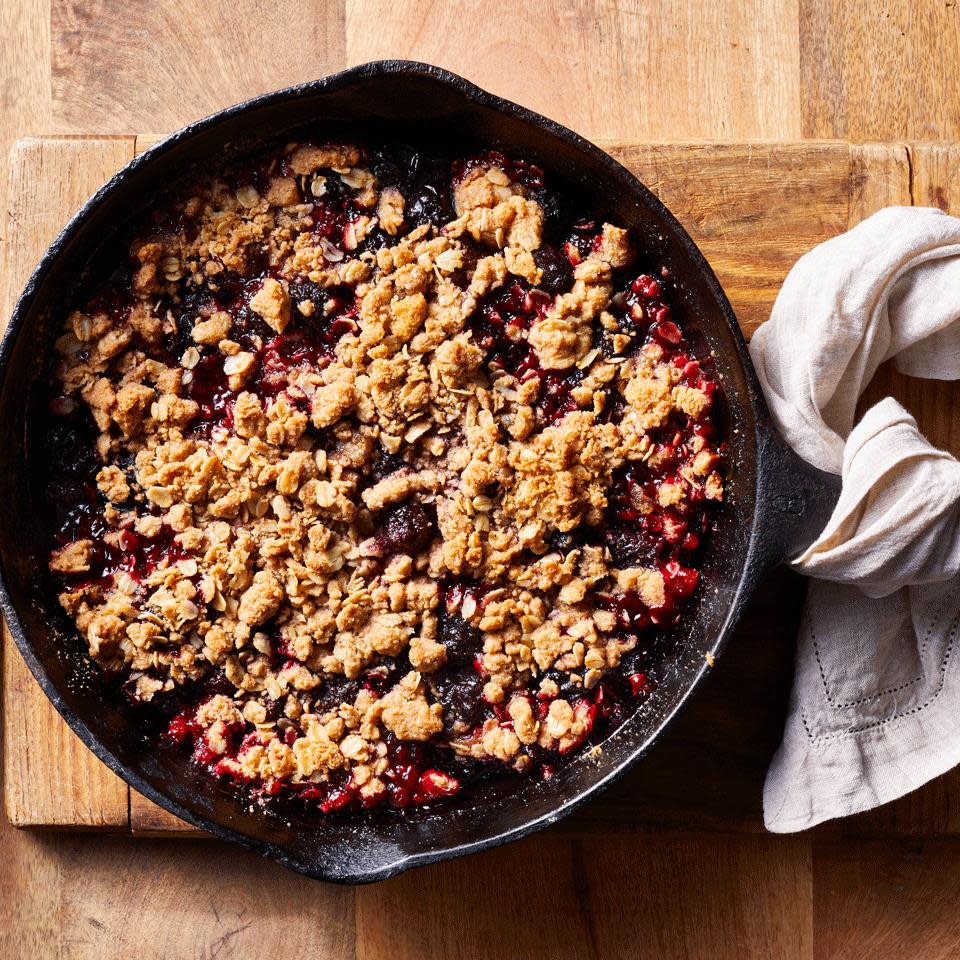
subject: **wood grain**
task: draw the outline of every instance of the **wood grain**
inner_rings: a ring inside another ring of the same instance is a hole
[[[22,0],[21,3],[0,3],[0,211],[7,210],[6,193],[9,176],[8,161],[11,148],[16,139],[47,129],[50,121],[50,41],[48,0]],[[0,299],[3,295],[3,261],[6,255],[6,219],[0,215]],[[6,315],[0,317],[0,326],[6,323]]]
[[[59,920],[64,956],[74,960],[114,960],[118,957],[135,957],[139,960],[166,960],[194,958],[308,957],[323,960],[341,960],[354,954],[354,892],[348,888],[322,884],[296,875],[263,858],[216,841],[204,840],[171,851],[163,842],[109,839],[97,850],[83,836],[62,839],[58,859],[62,863]]]
[[[107,769],[68,728],[39,689],[17,652],[8,633],[4,628],[3,714],[5,799],[7,816],[17,825],[48,824],[126,830],[128,822],[128,795],[126,785]],[[43,142],[36,140],[22,141],[12,155],[7,212],[6,290],[2,315],[5,324],[12,303],[40,255],[69,216],[106,179],[133,156],[133,139]]]
[[[627,837],[613,844],[600,839],[565,841],[547,834],[466,860],[435,866],[357,892],[357,960],[420,960],[423,956],[454,958],[553,960],[683,957],[687,960],[739,960],[780,958],[807,960],[812,956],[810,844],[802,840],[766,837],[751,839],[710,836],[678,836],[660,832]]]
[[[0,955],[6,960],[115,960],[120,957],[149,960],[237,960],[310,957],[319,960],[345,960],[354,956],[354,891],[307,880],[242,849],[207,839],[188,845],[85,834],[43,834],[19,831],[0,821],[0,844],[5,852],[0,867]]]
[[[593,138],[809,137],[904,140],[960,137],[957,6],[952,0],[791,0],[586,3],[514,0],[510,4],[428,1],[275,3],[171,0],[133,5],[116,0],[9,0],[0,4],[0,201],[6,185],[7,151],[18,136],[45,133],[83,134],[169,128],[243,96],[376,55],[432,58],[501,93],[554,115]],[[789,681],[789,627],[775,601],[782,596],[789,610],[799,602],[799,580],[785,576],[768,584],[756,610],[755,627],[738,638],[691,709],[641,769],[652,775],[579,822],[590,852],[613,880],[551,836],[530,840],[516,861],[504,851],[392,881],[390,909],[378,912],[380,888],[358,891],[358,953],[369,945],[405,947],[432,922],[460,942],[452,955],[487,956],[499,949],[472,936],[475,927],[491,936],[492,921],[476,922],[476,905],[531,925],[533,909],[552,915],[554,870],[536,871],[537,858],[577,869],[576,895],[589,911],[588,956],[722,957],[734,943],[742,954],[797,960],[808,956],[809,890],[794,877],[806,839],[786,853],[777,838],[691,838],[686,852],[643,835],[601,838],[605,815],[623,828],[630,815],[682,819],[684,809],[722,826],[721,808],[737,827],[756,822],[757,758],[723,778],[725,754],[715,757],[694,739],[716,710],[742,702],[741,730],[748,756],[761,742],[749,730],[766,716],[753,697],[776,703]],[[304,882],[236,849],[206,841],[184,844],[83,835],[64,837],[15,831],[0,818],[0,958],[203,957],[355,956],[353,894]],[[954,841],[903,843],[817,843],[813,859],[813,948],[818,960],[917,957],[944,960],[960,954],[956,909],[960,846]],[[960,791],[953,773],[875,814],[874,831],[960,830]],[[958,189],[951,146],[914,149],[914,200],[947,208]],[[880,382],[877,388],[900,390],[929,431],[958,449],[952,414],[958,398],[902,383]],[[860,177],[852,153],[849,219],[870,211],[879,171]],[[684,748],[705,753],[706,772],[677,799],[675,756]],[[738,295],[741,311],[756,321],[772,290],[772,273]],[[734,683],[739,670],[772,680],[745,699]],[[902,173],[897,161],[882,192],[895,197]],[[560,877],[561,904],[570,905],[568,880]],[[443,885],[477,898],[458,902]],[[584,949],[584,938],[575,932],[570,952]],[[689,190],[710,191],[700,177]],[[664,936],[686,918],[679,936]],[[530,943],[515,931],[507,941]],[[791,857],[792,870],[774,869]]]
[[[523,958],[527,960],[586,960],[593,957],[570,843],[546,834],[472,858],[429,867],[357,891],[357,960],[420,960],[424,957],[441,957],[445,960],[471,960],[479,955],[488,960]]]
[[[799,0],[802,136],[856,140],[951,140],[960,137],[960,100],[951,81],[960,66],[960,8],[951,0],[885,0],[868,5],[841,0]]]
[[[954,840],[932,841],[885,841],[813,845],[813,913],[816,932],[815,960],[954,960],[960,952],[960,915],[955,908],[960,896],[960,842]]]
[[[597,957],[628,960],[637,957],[682,957],[691,960],[769,960],[773,958],[808,960],[813,954],[812,877],[809,841],[803,838],[744,838],[685,836],[656,833],[632,837],[616,844],[600,841],[583,842],[574,846],[575,873],[581,893],[580,910],[592,921],[589,928]],[[614,917],[630,918],[628,922],[609,922]]]
[[[803,137],[838,138],[853,140],[906,139],[909,135],[908,114],[909,6],[912,0],[882,0],[873,6],[870,15],[864,17],[859,5],[842,0],[800,0],[799,37]]]
[[[908,136],[910,140],[935,140],[948,141],[960,138],[960,98],[954,95],[955,88],[951,81],[960,69],[960,10],[955,0],[927,0],[909,4],[910,28],[910,42],[907,72]]]
[[[595,0],[541,0],[492,6],[467,0],[398,0],[387,5],[376,0],[346,0],[346,58],[350,65],[386,56],[430,61],[462,74],[482,86],[538,110],[594,138],[646,138],[655,140],[697,138],[793,138],[799,134],[799,67],[797,34],[798,0],[771,0],[754,6],[733,0],[706,3],[695,0],[660,0],[644,3],[608,3]],[[465,56],[463,38],[469,38],[469,55]]]
[[[847,144],[735,144],[707,143],[682,146],[654,144],[603,144],[657,193],[697,241],[721,282],[747,336],[767,318],[778,290],[791,265],[816,243],[846,229],[849,217],[850,157]]]
[[[344,67],[343,0],[282,0],[266,5],[256,0],[214,0],[198,4],[185,0],[130,5],[126,0],[51,0],[52,80],[50,99],[54,132],[92,130],[102,133],[129,133],[140,130],[170,130],[235,102],[277,88],[323,76]]]
[[[204,832],[193,827],[154,803],[132,788],[129,788],[129,826],[132,834],[137,835],[179,837],[192,836],[205,836]]]

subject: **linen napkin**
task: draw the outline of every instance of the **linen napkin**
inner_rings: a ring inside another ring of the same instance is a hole
[[[881,363],[892,357],[897,369],[913,377],[960,379],[960,220],[933,209],[887,208],[803,256],[789,273],[768,321],[756,334],[749,348],[776,424],[797,453],[816,467],[842,475],[841,498],[825,529],[808,549],[790,561],[796,570],[811,577],[798,643],[795,678],[783,740],[769,768],[764,789],[764,820],[769,831],[789,832],[877,806],[905,794],[960,763],[960,655],[957,640],[960,606],[960,462],[927,442],[906,410],[891,397],[874,405],[855,426],[856,401]]]

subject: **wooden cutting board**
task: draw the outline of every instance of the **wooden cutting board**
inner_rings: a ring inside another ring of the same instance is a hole
[[[914,203],[949,209],[954,192],[960,199],[960,148],[951,145],[849,144],[838,142],[768,143],[615,143],[602,144],[662,198],[693,236],[716,271],[748,336],[765,320],[788,269],[802,253],[885,205]],[[780,736],[790,683],[794,640],[803,594],[803,579],[779,569],[759,588],[714,676],[647,759],[617,785],[556,828],[574,834],[653,827],[761,831],[760,794],[765,768]],[[16,826],[72,828],[151,834],[196,832],[130,789],[80,743],[45,699],[4,629],[2,722],[6,813]],[[0,282],[3,323],[38,257],[76,208],[117,169],[158,138],[151,135],[107,138],[33,139],[19,142],[12,152],[4,269]],[[820,829],[849,834],[929,835],[960,832],[960,773],[950,773],[911,796],[872,813]],[[870,389],[870,400],[891,392],[909,407],[934,442],[960,452],[960,387],[932,381],[911,381],[882,369]]]

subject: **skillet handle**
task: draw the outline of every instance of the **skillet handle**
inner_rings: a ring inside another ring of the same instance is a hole
[[[825,526],[838,502],[841,485],[841,476],[819,470],[799,457],[780,436],[771,422],[760,429],[760,477],[758,487],[759,541],[757,547],[758,568],[765,569],[796,555],[812,543]]]

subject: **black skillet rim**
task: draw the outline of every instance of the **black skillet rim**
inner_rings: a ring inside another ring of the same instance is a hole
[[[421,76],[451,87],[468,101],[509,115],[535,126],[594,156],[613,176],[629,185],[672,231],[694,269],[701,273],[732,335],[748,389],[739,399],[751,408],[758,430],[752,439],[757,455],[757,491],[761,485],[768,414],[744,339],[729,301],[699,248],[666,206],[620,163],[575,132],[535,112],[487,92],[448,70],[416,61],[386,60],[368,62],[318,79],[257,96],[184,126],[130,161],[109,180],[80,208],[43,254],[14,307],[0,347],[0,383],[4,379],[15,340],[24,332],[29,310],[51,264],[90,215],[123,182],[155,158],[202,131],[254,109],[348,85],[361,78],[392,74]],[[338,875],[299,858],[275,844],[234,830],[194,813],[150,785],[110,752],[64,701],[36,654],[20,623],[0,565],[0,608],[18,649],[45,694],[81,741],[109,768],[140,793],[179,818],[212,835],[245,846],[297,872],[319,879],[340,883],[366,883],[386,879],[409,869],[489,849],[528,835],[560,820],[621,777],[660,737],[711,670],[706,660],[655,732],[623,762],[581,792],[563,800],[552,811],[494,835],[447,848],[407,854],[386,865],[364,872]],[[761,559],[757,533],[761,518],[757,509],[754,514],[743,573],[732,596],[727,617],[709,652],[717,656],[725,647],[752,584],[751,568],[768,565]]]

